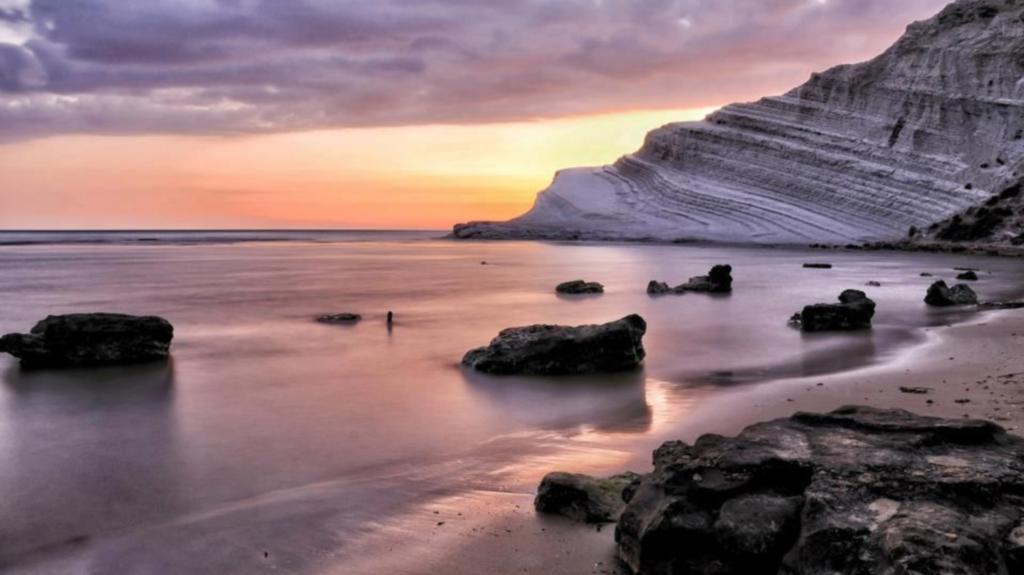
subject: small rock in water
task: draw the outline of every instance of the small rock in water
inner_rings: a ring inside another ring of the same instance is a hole
[[[868,281],[866,285],[870,287],[882,287],[882,286],[881,282],[875,281]]]
[[[960,284],[956,285],[951,288],[943,281],[939,281],[932,284],[929,288],[924,301],[930,306],[941,307],[945,307],[965,305],[974,305],[978,303],[977,294],[968,286],[964,284]]]
[[[846,290],[839,297],[840,304],[817,304],[807,306],[791,318],[790,322],[806,332],[839,331],[847,331],[867,329],[871,328],[876,306],[875,302],[866,296],[864,292],[857,290]]]
[[[807,269],[832,269],[834,265],[827,263],[806,263],[802,266]]]
[[[590,523],[606,523],[616,521],[630,496],[630,489],[634,490],[639,483],[640,475],[629,472],[604,479],[600,479],[585,475],[555,472],[544,477],[539,487],[534,504],[537,512],[561,515],[579,521]]]
[[[322,315],[316,318],[316,321],[321,323],[336,324],[346,324],[359,322],[362,318],[361,315],[353,313],[340,313],[336,314]]]
[[[979,278],[975,271],[967,271],[958,275],[956,279],[963,281],[978,281]]]
[[[0,350],[19,358],[23,366],[40,368],[129,364],[165,359],[169,356],[169,350],[173,335],[173,327],[167,320],[154,316],[137,316],[107,313],[87,313],[50,316],[36,324],[28,334],[14,333],[0,337]]]
[[[933,273],[923,272],[920,275],[920,277],[933,277]]]
[[[900,387],[900,392],[907,394],[921,394],[921,395],[930,393],[930,388],[922,387]]]
[[[578,326],[538,325],[503,330],[488,346],[469,351],[463,358],[462,364],[481,372],[499,375],[525,374],[532,375],[566,375],[624,371],[637,367],[645,357],[642,339],[646,331],[646,322],[637,314],[607,324]]]
[[[604,286],[597,282],[587,282],[583,280],[575,280],[559,284],[556,288],[557,293],[569,295],[594,294],[599,294],[604,293]]]
[[[716,265],[709,271],[708,275],[692,277],[689,281],[673,288],[666,283],[655,281],[650,282],[646,292],[651,295],[676,294],[681,294],[689,292],[710,293],[731,293],[733,280],[731,273],[733,268],[729,265]]]

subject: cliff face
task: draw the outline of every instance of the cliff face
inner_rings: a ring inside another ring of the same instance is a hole
[[[807,83],[783,95],[726,107],[700,122],[670,124],[650,133],[641,149],[610,166],[561,171],[529,212],[509,222],[456,225],[455,237],[502,237],[691,240],[766,243],[850,242],[904,238],[912,226],[923,229],[989,199],[1017,181],[1024,170],[1024,0],[958,0],[930,20],[912,24],[902,38],[882,55],[865,63],[841,66],[813,76]]]

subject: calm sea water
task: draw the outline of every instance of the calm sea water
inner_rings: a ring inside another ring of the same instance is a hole
[[[921,301],[931,273],[950,279],[956,266],[973,265],[983,269],[977,288],[985,300],[1016,297],[1024,272],[1017,261],[949,256],[680,246],[453,242],[431,233],[334,232],[138,233],[125,234],[0,233],[0,332],[25,331],[47,314],[106,310],[165,316],[176,326],[172,361],[165,365],[61,371],[23,371],[8,357],[0,358],[0,567],[44,572],[71,565],[82,572],[252,572],[270,549],[279,569],[309,571],[337,561],[411,507],[465,490],[529,490],[551,466],[570,464],[581,470],[614,468],[614,454],[652,444],[685,420],[688,407],[725,387],[802,374],[824,374],[884,360],[921,340],[920,328],[966,319],[965,312],[926,310]],[[493,378],[466,373],[457,365],[465,350],[484,344],[502,328],[535,323],[583,324],[612,320],[636,312],[649,322],[647,364],[639,373],[579,379]],[[808,302],[829,301],[851,286],[864,289],[880,304],[874,331],[862,334],[804,336],[786,326],[788,316]],[[648,298],[644,289],[651,278],[678,283],[719,263],[734,265],[734,295]],[[604,282],[608,292],[601,297],[565,298],[553,294],[556,283],[577,278]],[[333,312],[361,312],[365,320],[354,326],[319,325],[312,317]],[[806,261],[830,261],[834,270],[802,270]],[[389,309],[397,319],[389,331],[383,319]]]

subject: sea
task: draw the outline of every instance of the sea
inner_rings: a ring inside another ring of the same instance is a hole
[[[113,312],[164,316],[175,326],[171,360],[163,363],[90,369],[24,370],[9,356],[0,357],[0,569],[23,573],[164,573],[346,572],[345,564],[384,562],[385,550],[423,543],[408,533],[444,529],[472,513],[449,503],[468,493],[531,495],[542,475],[554,469],[600,473],[648,469],[650,450],[685,427],[693,409],[731,389],[796,377],[815,378],[890,362],[925,342],[927,330],[977,318],[975,310],[930,309],[921,301],[931,281],[954,278],[962,266],[980,269],[975,288],[984,301],[1021,297],[1024,269],[1016,260],[960,255],[691,245],[456,241],[437,231],[131,231],[123,232],[0,232],[0,333],[27,331],[47,314]],[[484,376],[459,366],[466,351],[486,344],[504,328],[541,323],[573,325],[609,322],[634,312],[647,319],[646,362],[635,372],[603,376],[556,378]],[[804,334],[788,325],[790,316],[808,303],[831,302],[849,288],[864,290],[879,304],[873,331],[841,334]],[[645,288],[651,279],[678,284],[716,264],[733,265],[734,293],[649,297]],[[557,296],[555,285],[576,278],[605,284],[603,296]],[[317,324],[317,315],[342,312],[361,313],[363,320],[350,326]],[[804,269],[803,263],[829,262],[833,269]]]

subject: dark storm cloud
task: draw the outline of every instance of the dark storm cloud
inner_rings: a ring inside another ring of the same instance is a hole
[[[871,55],[908,23],[937,11],[945,0],[637,0],[145,0],[34,0],[29,3],[0,0],[0,51],[0,135],[10,138],[63,133],[244,133],[349,126],[396,125],[441,122],[482,122],[600,112],[630,108],[704,106],[780,89],[814,69]]]

